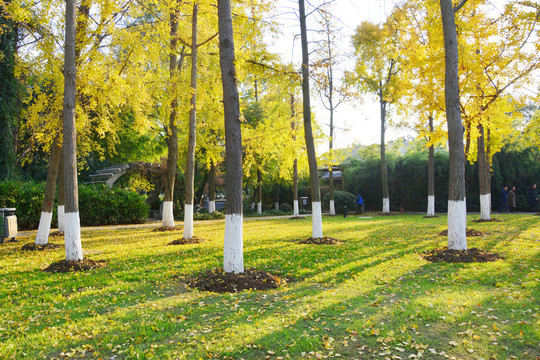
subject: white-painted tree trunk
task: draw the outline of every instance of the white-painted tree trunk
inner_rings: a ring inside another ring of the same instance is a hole
[[[209,213],[212,213],[216,211],[215,205],[215,201],[213,200],[211,201],[209,201],[208,208]]]
[[[186,239],[191,239],[193,236],[193,205],[191,204],[185,204],[184,209],[184,219],[183,238]]]
[[[428,195],[428,203],[427,212],[427,216],[435,216],[435,196],[430,195],[429,197]]]
[[[255,208],[255,202],[252,202],[250,205],[252,212]]]
[[[480,195],[480,205],[481,219],[484,220],[490,220],[491,206],[491,196],[490,194],[486,194],[484,195]]]
[[[58,230],[59,232],[63,232],[65,231],[65,227],[64,222],[65,224],[64,213],[64,205],[58,205],[57,210],[58,214],[57,218],[58,226]]]
[[[385,213],[389,213],[390,211],[390,199],[388,198],[383,198],[383,205],[382,212]]]
[[[262,203],[258,202],[257,205],[257,213],[260,214],[262,213]]]
[[[72,260],[79,261],[83,259],[82,247],[81,243],[80,224],[79,212],[66,212],[64,218],[65,216],[65,229],[64,233],[65,243],[65,248],[66,260]]]
[[[227,214],[225,217],[225,232],[224,255],[224,271],[228,273],[232,272],[235,273],[243,273],[244,269],[243,256],[243,216],[239,214]]]
[[[278,210],[279,212],[279,204],[277,201],[274,206],[275,206],[275,210]]]
[[[467,250],[466,227],[466,203],[465,199],[460,201],[448,201],[448,248],[452,250]]]
[[[322,217],[321,203],[319,202],[312,202],[312,237],[315,238],[323,238]]]
[[[330,200],[329,203],[329,211],[330,215],[335,215],[335,207],[334,200]]]
[[[294,200],[293,203],[293,216],[298,216],[299,214],[299,205],[298,200]]]
[[[52,212],[42,212],[41,215],[39,225],[36,236],[35,243],[37,245],[44,245],[48,243],[48,239],[50,231],[52,218]]]
[[[163,204],[162,222],[162,226],[165,227],[171,228],[175,226],[173,210],[173,202],[171,201],[164,201]]]

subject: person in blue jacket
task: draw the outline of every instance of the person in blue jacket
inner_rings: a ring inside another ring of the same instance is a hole
[[[360,194],[358,192],[356,198],[357,213],[359,214],[363,214],[364,212],[364,202]]]
[[[505,212],[509,212],[509,209],[507,204],[508,194],[508,188],[509,187],[505,186],[504,187],[500,194],[501,204],[499,208],[499,212],[502,213],[504,209]]]

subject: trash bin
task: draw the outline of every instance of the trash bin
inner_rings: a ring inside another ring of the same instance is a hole
[[[16,208],[0,208],[0,243],[4,243],[6,238],[7,239],[11,238],[14,242],[18,231],[17,226],[17,219],[15,215]]]

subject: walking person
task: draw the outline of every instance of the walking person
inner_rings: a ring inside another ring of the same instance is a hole
[[[507,203],[508,211],[509,213],[513,213],[516,207],[516,199],[515,190],[516,190],[515,186],[512,186],[508,193],[507,198]]]
[[[359,214],[363,214],[364,212],[364,202],[360,194],[358,192],[356,198],[357,213]]]
[[[499,208],[499,212],[502,213],[504,209],[505,212],[509,212],[508,205],[507,206],[508,191],[508,187],[505,185],[499,196],[501,200],[501,204]]]
[[[530,212],[536,212],[536,210],[538,199],[538,194],[537,185],[533,184],[529,190],[527,194],[527,200],[529,207]]]

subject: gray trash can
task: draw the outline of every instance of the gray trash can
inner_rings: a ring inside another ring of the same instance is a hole
[[[15,236],[16,238],[18,230],[17,227],[17,218],[15,215],[16,208],[0,208],[0,243],[4,243],[6,239],[12,239],[12,241],[16,241]]]

